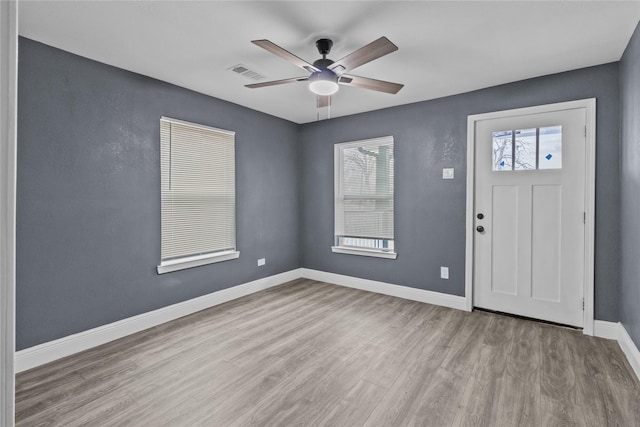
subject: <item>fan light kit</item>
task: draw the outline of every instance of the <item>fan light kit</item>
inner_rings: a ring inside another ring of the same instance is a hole
[[[267,40],[253,40],[252,43],[278,56],[311,73],[311,75],[281,80],[245,85],[249,88],[257,88],[303,81],[308,81],[310,91],[317,95],[317,107],[330,106],[330,96],[336,93],[341,85],[357,87],[393,94],[397,93],[404,85],[347,74],[345,72],[374,60],[397,50],[396,46],[385,37],[381,37],[335,62],[326,57],[331,50],[333,43],[331,39],[320,39],[316,41],[316,46],[322,57],[311,64]]]
[[[339,87],[338,82],[338,77],[332,72],[328,70],[324,70],[319,73],[316,73],[310,77],[309,89],[317,95],[322,96],[329,96],[334,94],[338,91]]]

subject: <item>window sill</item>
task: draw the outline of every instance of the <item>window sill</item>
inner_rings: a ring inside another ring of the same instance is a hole
[[[230,251],[226,251],[196,256],[182,258],[163,262],[157,268],[157,273],[162,274],[185,269],[224,261],[238,258],[241,252],[232,250]]]
[[[337,253],[365,256],[382,258],[391,259],[397,259],[397,253],[393,252],[387,252],[379,250],[366,249],[362,248],[355,248],[339,246],[331,246],[332,252]]]

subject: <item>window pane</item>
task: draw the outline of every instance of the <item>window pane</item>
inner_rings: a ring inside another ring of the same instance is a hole
[[[344,228],[345,235],[365,237],[383,237],[392,238],[393,234],[393,146],[388,144],[344,148],[343,188]]]
[[[515,166],[515,170],[536,170],[536,128],[529,129],[515,130],[516,140],[516,148],[515,152],[516,156]]]
[[[387,239],[381,239],[363,238],[343,236],[338,236],[336,244],[339,246],[366,248],[372,249],[394,251],[394,241]]]
[[[501,131],[493,132],[493,164],[492,168],[494,171],[517,170],[558,169],[562,167],[562,126],[557,126]]]
[[[335,144],[335,180],[336,184],[335,203],[335,241],[338,246],[358,247],[384,251],[392,249],[394,234],[394,158],[392,137],[383,137],[367,140]]]
[[[513,148],[512,135],[512,130],[504,131],[493,132],[493,170],[495,171],[512,170],[512,152]]]
[[[539,169],[558,169],[562,168],[562,126],[540,127],[539,146]]]

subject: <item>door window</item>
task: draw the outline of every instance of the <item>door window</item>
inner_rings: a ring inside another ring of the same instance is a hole
[[[493,160],[492,171],[512,171],[554,169],[562,169],[562,125],[545,127],[497,131],[492,133]]]

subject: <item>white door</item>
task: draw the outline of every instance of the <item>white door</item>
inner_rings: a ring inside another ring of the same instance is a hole
[[[585,254],[585,196],[586,108],[577,108],[543,113],[482,120],[476,122],[475,135],[474,286],[474,306],[580,327],[583,325],[584,258]]]

